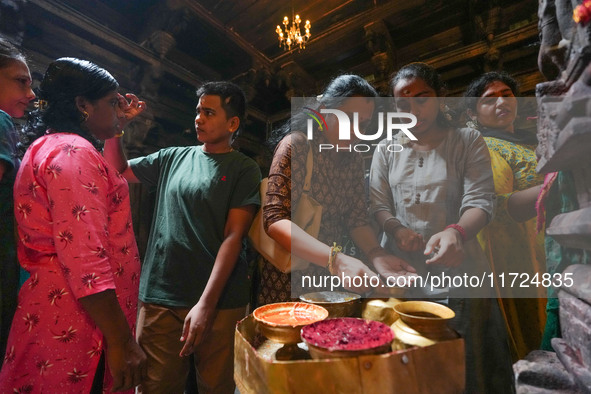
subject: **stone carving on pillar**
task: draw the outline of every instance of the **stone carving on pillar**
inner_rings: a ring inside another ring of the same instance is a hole
[[[591,251],[591,152],[591,6],[581,11],[589,17],[580,23],[573,23],[573,11],[583,2],[567,0],[540,0],[538,13],[541,43],[538,61],[539,68],[550,81],[536,85],[536,93],[538,104],[538,171],[544,173],[559,172],[573,180],[577,207],[573,210],[557,214],[546,228],[546,234],[561,245],[560,255],[565,261],[560,263],[567,266],[561,277],[571,277],[573,282],[563,283],[558,293],[560,326],[562,338],[553,338],[551,343],[555,352],[536,351],[514,364],[517,393],[591,393],[591,267],[588,263]],[[554,186],[550,193],[557,193],[561,200],[565,195],[563,189]],[[549,256],[549,262],[557,259],[553,256]]]
[[[315,80],[298,64],[293,61],[289,61],[281,66],[280,70],[277,74],[277,77],[283,81],[286,89],[285,96],[288,100],[292,97],[301,97],[315,94],[316,88]]]
[[[176,41],[173,35],[165,31],[161,30],[155,30],[150,36],[147,42],[147,46],[148,46],[159,55],[162,60],[169,51],[169,50],[175,46]]]
[[[24,8],[27,0],[0,0],[0,32],[10,40],[15,45],[20,46],[24,38],[26,25],[24,15],[25,15]]]
[[[557,80],[540,84],[536,88],[540,112],[538,122],[538,138],[540,142],[537,153],[539,161],[538,170],[543,173],[562,170],[570,170],[575,180],[579,210],[557,216],[546,232],[565,246],[591,250],[591,162],[591,158],[588,153],[591,146],[591,30],[589,23],[574,24],[572,20],[572,10],[577,7],[570,0],[553,2],[545,0],[540,3],[540,23],[543,44],[540,49],[539,64],[552,75],[559,71]],[[568,32],[569,36],[563,37],[561,31]],[[569,45],[565,49],[562,45]],[[565,14],[570,13],[570,18]]]
[[[154,113],[162,112],[160,101],[160,90],[164,75],[164,70],[161,62],[154,62],[149,64],[138,64],[131,72],[131,80],[139,82],[135,88],[139,97],[148,103],[148,109],[142,116],[141,121],[135,122],[133,133],[127,133],[124,138],[126,138],[126,146],[131,156],[148,153],[165,145],[166,136],[161,134],[163,129],[154,118]],[[192,19],[188,11],[174,1],[170,0],[157,4],[154,10],[150,12],[145,24],[145,29],[139,35],[142,46],[158,55],[159,59],[165,60],[168,54],[177,44],[176,37],[183,33]],[[127,134],[132,134],[128,138]]]
[[[388,92],[388,86],[389,78],[393,71],[396,65],[394,46],[389,32],[387,27],[383,21],[376,21],[364,26],[366,47],[372,55],[371,62],[373,66],[375,79],[374,84],[380,91]]]
[[[469,5],[469,15],[473,15],[470,19],[472,22],[472,31],[474,36],[486,42],[489,48],[484,57],[483,72],[496,71],[502,69],[502,59],[500,50],[494,44],[495,33],[499,27],[500,21],[500,8],[497,1],[470,0]],[[481,9],[485,9],[488,11],[482,12]]]

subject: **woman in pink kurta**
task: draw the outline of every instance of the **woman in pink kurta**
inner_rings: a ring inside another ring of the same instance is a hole
[[[109,327],[109,323],[101,322],[92,311],[87,303],[94,296],[114,291],[120,310],[107,318],[116,320],[118,313],[122,312],[133,343],[127,345],[130,354],[124,362],[138,355],[133,338],[135,327],[140,266],[139,255],[133,232],[127,182],[104,159],[90,141],[77,133],[58,132],[50,128],[45,135],[35,140],[26,151],[15,184],[15,213],[18,225],[18,255],[20,263],[32,275],[20,291],[17,310],[12,325],[0,378],[0,393],[16,392],[39,393],[88,393],[102,385],[93,382],[102,354],[106,351],[107,360],[111,361],[108,341],[99,327]],[[88,120],[90,111],[84,110],[89,132],[100,135],[100,127]],[[103,389],[109,393],[113,383],[108,367],[105,371]],[[98,116],[104,109],[94,108],[93,115]],[[115,93],[118,108],[120,96]],[[113,348],[114,352],[127,351]]]

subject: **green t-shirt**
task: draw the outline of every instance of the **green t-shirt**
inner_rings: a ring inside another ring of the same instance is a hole
[[[168,148],[147,156],[130,160],[131,169],[140,182],[156,187],[156,204],[140,280],[140,299],[145,302],[174,307],[191,307],[196,304],[204,290],[214,264],[217,253],[224,239],[224,229],[230,209],[253,204],[260,205],[259,187],[261,174],[256,162],[237,151],[221,154],[210,154],[203,152],[202,146]],[[237,308],[247,304],[249,297],[249,284],[247,276],[247,264],[243,249],[234,270],[228,280],[218,304],[219,309]]]

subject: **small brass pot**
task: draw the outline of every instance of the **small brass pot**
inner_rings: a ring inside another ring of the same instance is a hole
[[[324,307],[329,313],[329,318],[340,317],[359,317],[361,312],[361,297],[359,294],[346,292],[324,291],[316,292],[304,294],[299,297],[302,301]]]
[[[394,306],[394,310],[399,314],[400,318],[391,326],[396,335],[397,348],[404,348],[404,345],[417,346],[422,347],[431,345],[441,341],[458,338],[458,334],[448,327],[448,322],[456,315],[451,309],[443,305],[434,302],[422,301],[406,301],[398,304]]]

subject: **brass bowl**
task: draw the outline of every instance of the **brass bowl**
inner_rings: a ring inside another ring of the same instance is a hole
[[[302,301],[324,307],[329,313],[329,318],[338,317],[360,317],[361,305],[360,301],[361,297],[359,294],[347,292],[325,291],[320,292],[316,292],[304,294],[299,297]]]
[[[393,307],[403,321],[418,331],[424,332],[437,331],[447,326],[448,321],[455,317],[455,312],[448,307],[434,302],[424,301],[406,301],[398,304]]]
[[[302,339],[306,344],[313,359],[340,358],[387,353],[391,350],[391,344],[394,338],[394,334],[389,326],[379,322],[355,318],[344,317],[324,320],[304,327],[301,334]]]
[[[253,316],[257,323],[262,334],[269,339],[276,342],[286,344],[295,344],[301,342],[300,331],[306,325],[323,320],[328,316],[328,311],[324,308],[320,306],[312,304],[297,302],[285,302],[265,305],[258,308],[253,312]]]
[[[445,306],[434,302],[422,301],[408,301],[394,305],[394,309],[401,318],[393,323],[392,328],[396,336],[397,347],[402,349],[405,345],[425,347],[441,341],[458,338],[458,334],[448,327],[448,321],[456,315],[451,309]]]

